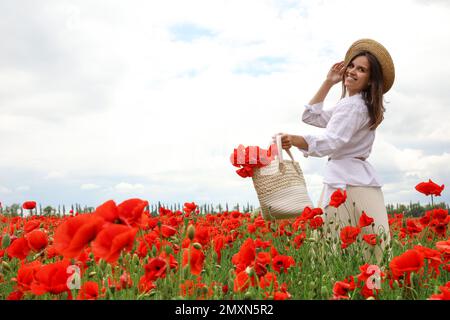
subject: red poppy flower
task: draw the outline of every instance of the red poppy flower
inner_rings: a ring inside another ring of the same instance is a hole
[[[448,216],[448,210],[447,210],[440,208],[436,208],[438,209],[434,209],[430,212],[433,219],[436,219],[440,221],[444,222]]]
[[[245,270],[242,271],[236,274],[236,276],[234,280],[234,292],[245,292],[249,287],[252,283],[252,280],[248,274]]]
[[[272,261],[272,265],[273,269],[279,273],[284,272],[282,273],[287,273],[289,268],[294,265],[295,265],[295,260],[290,256],[282,255],[278,255],[274,257]]]
[[[174,236],[177,232],[178,231],[174,228],[170,226],[166,225],[161,225],[161,233],[164,238],[168,238]]]
[[[361,228],[363,227],[370,226],[374,221],[375,220],[371,217],[367,216],[367,215],[363,210],[361,217],[360,217],[358,226]]]
[[[172,254],[167,254],[164,250],[160,255],[159,257],[165,260],[167,263],[170,269],[177,269],[178,267],[178,262]]]
[[[416,245],[415,247],[414,245],[414,250],[419,251],[428,262],[429,267],[428,268],[428,273],[430,273],[434,270],[436,276],[440,274],[439,267],[442,264],[441,255],[439,251],[433,249],[418,245]]]
[[[419,221],[423,226],[427,226],[430,223],[431,219],[431,211],[427,211],[424,216],[422,216],[419,220]]]
[[[373,297],[376,295],[381,288],[381,281],[383,281],[383,278],[385,275],[378,266],[374,265],[365,264],[359,268],[361,272],[357,277],[358,281],[363,284],[361,290],[361,295],[366,298]],[[379,285],[380,287],[376,287]],[[375,281],[375,283],[372,282]]]
[[[139,292],[144,293],[150,292],[152,290],[156,288],[156,286],[153,281],[150,280],[144,275],[140,278],[138,286]]]
[[[363,235],[363,240],[370,245],[375,246],[377,243],[377,235],[375,234],[367,234]]]
[[[424,265],[424,256],[420,253],[415,250],[408,250],[400,255],[392,259],[389,265],[392,272],[393,280],[399,280],[406,276],[406,284],[410,284],[410,272],[418,272]]]
[[[347,247],[351,244],[355,242],[361,230],[359,227],[347,226],[342,228],[340,234],[340,238],[342,242],[341,246],[343,249]]]
[[[97,235],[100,231],[104,223],[104,219],[94,214],[83,214],[78,216],[68,218],[66,221],[59,225],[54,234],[54,247],[60,254],[67,258],[76,258],[82,251]]]
[[[444,188],[444,185],[440,186],[433,182],[431,181],[433,180],[429,179],[429,182],[422,182],[416,185],[415,189],[420,192],[428,196],[429,195],[441,196],[440,195]]]
[[[216,252],[217,258],[217,263],[220,264],[221,260],[221,252],[224,247],[224,240],[225,240],[223,235],[218,235],[213,238],[214,247],[214,251]]]
[[[51,259],[54,258],[54,257],[59,255],[59,253],[56,249],[54,245],[49,245],[51,246],[47,246],[45,252],[46,250],[46,255],[47,259]]]
[[[195,231],[195,235],[194,242],[198,242],[199,243],[203,246],[205,246],[210,242],[211,236],[210,227],[208,226],[204,226],[200,225],[196,227]]]
[[[450,254],[450,239],[447,239],[449,240],[436,242],[436,248],[448,254]]]
[[[203,269],[204,259],[205,261],[205,256],[203,252],[193,247],[189,247],[191,248],[184,249],[183,254],[182,262],[182,266],[184,266],[188,264],[190,265],[190,272],[195,275],[199,275]]]
[[[145,272],[146,278],[147,276],[149,280],[154,281],[159,278],[165,278],[166,274],[167,267],[167,263],[164,259],[157,257],[158,258],[153,258],[149,260],[149,263],[145,265]]]
[[[25,235],[25,237],[28,242],[29,247],[33,250],[37,252],[40,251],[45,248],[48,244],[48,239],[47,234],[40,230],[35,230]]]
[[[36,208],[36,202],[34,201],[27,201],[23,203],[22,208],[28,210],[32,210]]]
[[[59,294],[65,292],[69,293],[69,299],[71,299],[71,293],[68,287],[67,282],[69,275],[67,271],[69,264],[69,260],[64,260],[62,261],[42,266],[35,274],[33,283],[31,285],[31,290],[34,294],[39,295],[46,294],[44,293]]]
[[[6,299],[7,300],[12,300],[10,301],[17,300],[21,300],[24,295],[25,294],[21,291],[12,291],[8,296]]]
[[[237,266],[239,272],[243,270],[248,266],[253,264],[256,256],[256,249],[253,238],[247,238],[245,242],[241,245],[239,252],[235,254],[232,258],[232,263]]]
[[[446,286],[440,286],[439,289],[442,292],[438,294],[434,294],[428,299],[431,300],[450,300],[450,281],[449,281],[444,285]]]
[[[291,294],[290,294],[287,292],[278,291],[276,292],[275,292],[274,296],[274,300],[286,300],[291,298]]]
[[[314,218],[316,216],[321,215],[323,214],[323,210],[320,208],[313,208],[311,209],[310,207],[306,206],[302,212],[302,213],[299,218],[307,220]]]
[[[95,300],[98,298],[99,294],[99,287],[97,282],[89,281],[87,281],[81,286],[77,300]]]
[[[447,222],[443,222],[437,219],[433,219],[430,223],[429,226],[437,235],[441,237],[445,237],[446,236],[447,228]]]
[[[259,286],[263,289],[270,288],[271,286],[273,291],[279,290],[278,289],[278,284],[276,274],[275,274],[271,272],[267,272],[265,275],[260,277]]]
[[[31,290],[31,285],[34,279],[34,276],[37,271],[41,269],[41,263],[38,261],[33,261],[33,262],[21,265],[17,272],[16,282],[17,284],[17,289],[22,292],[26,292]]]
[[[37,228],[39,228],[41,222],[37,220],[30,220],[24,225],[23,230],[26,232],[24,233],[28,233]]]
[[[334,286],[333,289],[333,299],[349,299],[348,293],[351,291],[355,290],[356,287],[353,276],[351,276],[341,281],[337,281]]]
[[[116,204],[113,200],[110,200],[97,207],[94,213],[95,216],[98,216],[104,219],[104,221],[115,223],[119,221],[119,211]]]
[[[95,239],[92,243],[92,251],[95,257],[104,259],[108,262],[113,263],[117,260],[122,250],[131,250],[134,243],[134,239],[138,229],[129,227],[124,225],[116,224],[110,224],[100,231]]]
[[[118,210],[119,219],[125,224],[129,226],[135,227],[140,226],[141,220],[144,213],[145,208],[148,206],[148,202],[144,200],[138,199],[129,199],[119,204],[117,208]]]
[[[343,190],[339,189],[335,191],[334,191],[331,196],[329,205],[334,207],[337,208],[346,201],[347,197],[347,195],[346,190]]]
[[[244,147],[243,145],[239,145],[237,149],[236,147],[233,152],[230,156],[230,160],[233,166],[238,167],[242,168],[236,171],[238,175],[244,178],[248,177],[252,177],[254,173],[254,168],[260,168],[269,164],[274,159],[277,152],[277,148],[275,144],[272,144],[268,150],[262,149],[257,146],[252,146]]]
[[[6,250],[7,254],[11,257],[15,257],[21,260],[24,260],[27,256],[31,250],[26,239],[22,237],[21,237],[12,242]]]
[[[194,202],[189,203],[187,202],[185,203],[184,204],[184,209],[183,209],[185,213],[189,214],[194,211],[196,210],[197,206]]]
[[[304,232],[300,234],[295,237],[294,240],[295,246],[297,249],[300,248],[306,238],[306,232],[305,234]]]
[[[322,217],[318,216],[317,216],[309,220],[309,224],[312,229],[316,229],[322,226],[324,222],[323,221]]]

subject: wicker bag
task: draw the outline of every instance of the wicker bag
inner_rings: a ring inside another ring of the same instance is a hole
[[[267,166],[255,169],[252,179],[260,204],[263,217],[268,220],[292,218],[300,215],[306,206],[312,207],[312,203],[308,195],[305,180],[301,169],[298,163],[294,160],[290,151],[286,150],[291,160],[283,160],[281,142],[281,135],[277,135],[276,140],[278,153],[276,158]]]

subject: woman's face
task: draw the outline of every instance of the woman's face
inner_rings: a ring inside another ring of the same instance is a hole
[[[366,56],[358,56],[349,64],[345,72],[344,80],[344,84],[350,96],[359,93],[368,87],[370,75],[370,64]]]

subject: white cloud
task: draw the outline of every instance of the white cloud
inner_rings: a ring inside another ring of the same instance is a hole
[[[140,184],[132,184],[124,182],[122,182],[114,186],[114,190],[120,193],[142,193],[142,192],[144,189],[144,185]]]
[[[29,188],[31,187],[27,186],[23,185],[25,186],[19,186],[15,188],[15,190],[21,192],[28,191],[31,189]]]
[[[5,194],[10,194],[12,191],[8,188],[0,185],[0,193]]]
[[[97,185],[92,183],[85,183],[87,184],[83,184],[79,187],[83,190],[93,190],[98,189],[101,187]]]
[[[52,179],[61,179],[65,177],[67,175],[63,172],[57,171],[51,171],[43,178],[47,180]]]

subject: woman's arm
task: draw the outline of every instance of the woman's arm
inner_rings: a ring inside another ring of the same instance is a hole
[[[344,71],[344,62],[338,62],[333,65],[330,69],[327,75],[325,80],[322,84],[317,92],[306,107],[303,113],[302,117],[302,121],[308,124],[319,127],[325,128],[332,115],[332,110],[323,110],[323,102],[328,94],[333,85],[337,84],[342,80],[342,76]]]
[[[284,134],[281,139],[282,144],[282,148],[286,150],[293,146],[303,150],[308,151],[308,144],[305,139],[301,136],[297,135],[294,135]]]
[[[317,92],[311,100],[310,99],[309,105],[313,105],[316,104],[321,103],[324,101],[330,90],[334,84],[332,81],[327,78],[322,84]]]
[[[367,123],[367,119],[364,105],[364,109],[360,106],[352,103],[350,104],[342,104],[337,106],[324,132],[318,135],[302,135],[302,136],[286,134],[282,134],[281,140],[283,149],[288,149],[293,146],[297,147],[306,156],[323,157],[331,154],[336,150],[340,148],[345,144],[349,142],[352,137],[361,127]]]

